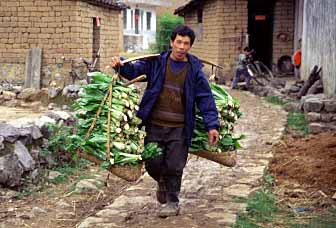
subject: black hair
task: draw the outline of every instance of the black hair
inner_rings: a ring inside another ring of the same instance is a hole
[[[172,31],[170,39],[172,40],[170,41],[174,41],[177,35],[184,36],[188,36],[190,39],[190,45],[192,46],[194,42],[195,38],[195,34],[193,30],[189,27],[184,25],[177,25],[173,31]]]
[[[250,50],[250,48],[248,47],[246,47],[242,50],[249,52]]]

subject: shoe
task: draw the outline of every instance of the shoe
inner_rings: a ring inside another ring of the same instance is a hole
[[[164,182],[158,182],[158,184],[156,194],[157,199],[159,203],[163,204],[167,203],[167,194],[166,187]]]
[[[163,204],[158,213],[158,217],[163,218],[169,217],[171,216],[175,216],[179,215],[180,209],[179,204],[176,202],[169,202],[165,204]]]

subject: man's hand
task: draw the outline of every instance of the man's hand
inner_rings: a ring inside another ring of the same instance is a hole
[[[123,66],[123,63],[121,61],[119,56],[114,56],[113,58],[112,56],[111,65],[114,69],[115,68],[121,66]]]
[[[209,143],[210,145],[214,145],[217,144],[217,143],[219,139],[219,134],[217,130],[215,129],[211,129],[213,130],[209,130],[208,135]]]

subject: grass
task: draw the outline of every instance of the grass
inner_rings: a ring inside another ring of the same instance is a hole
[[[72,164],[65,163],[63,166],[55,167],[54,170],[61,173],[62,174],[51,181],[52,183],[57,184],[63,183],[67,181],[68,181],[69,177],[74,175],[82,170],[86,168],[89,163],[88,161],[81,159],[79,159],[76,163]]]
[[[319,215],[310,213],[308,217],[306,213],[296,213],[289,209],[283,205],[278,203],[276,197],[272,192],[273,178],[271,175],[264,175],[264,184],[261,189],[250,196],[247,200],[247,204],[246,211],[238,214],[236,222],[232,227],[233,228],[296,228],[332,228],[336,227],[336,210],[335,208],[324,214]]]
[[[308,123],[305,119],[305,117],[303,113],[295,112],[290,112],[288,113],[287,122],[287,127],[290,129],[292,129],[302,133],[303,135],[307,135],[308,133]]]
[[[289,102],[283,100],[280,98],[276,96],[268,96],[264,98],[265,100],[266,101],[273,104],[283,106],[287,103]]]
[[[287,118],[287,127],[292,130],[294,130],[302,134],[303,135],[307,135],[308,133],[308,123],[305,119],[305,117],[303,113],[299,112],[289,112]],[[285,101],[280,98],[276,96],[268,96],[264,98],[265,100],[266,101],[273,104],[283,106],[287,104],[288,102],[289,101]]]

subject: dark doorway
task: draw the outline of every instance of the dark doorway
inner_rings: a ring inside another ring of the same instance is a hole
[[[257,59],[263,62],[269,67],[271,67],[272,61],[272,56],[273,22],[274,4],[274,0],[248,0],[248,25],[249,43],[249,47],[257,52],[256,53]]]

